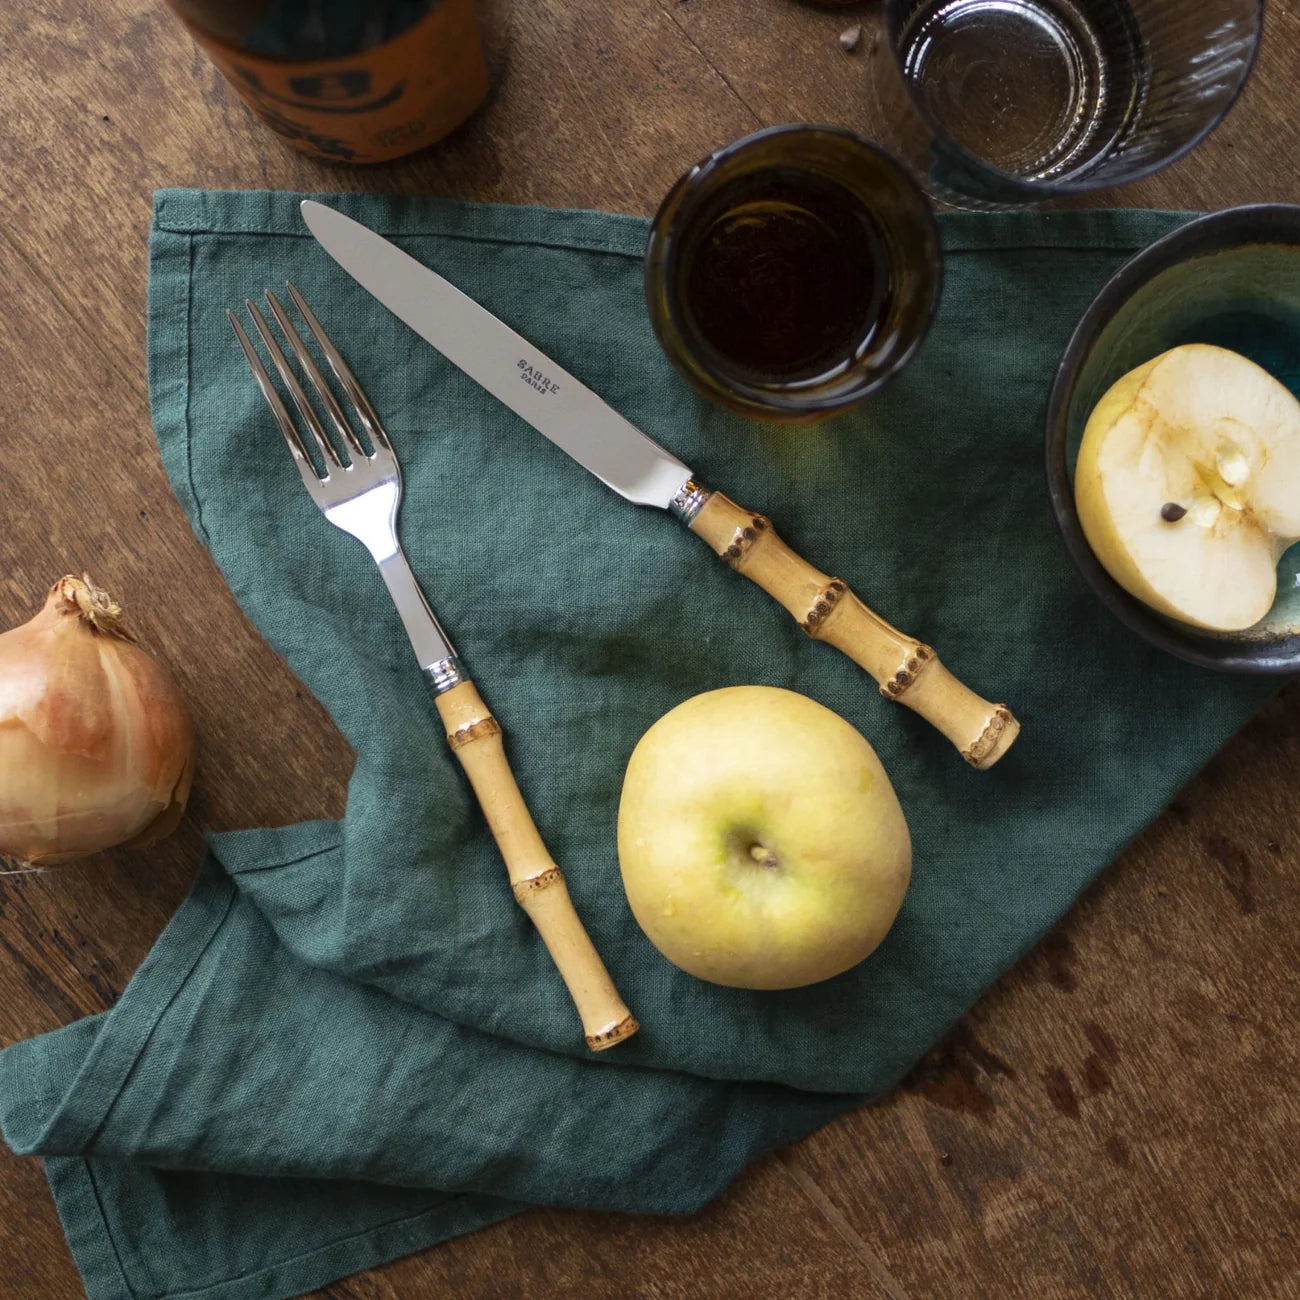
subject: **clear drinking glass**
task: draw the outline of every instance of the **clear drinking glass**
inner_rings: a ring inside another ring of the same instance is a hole
[[[885,47],[873,61],[879,117],[872,132],[911,166],[933,197],[959,207],[1009,207],[1121,184],[1154,172],[1189,151],[1221,120],[1239,94],[1252,65],[1262,26],[1262,0],[885,0]]]

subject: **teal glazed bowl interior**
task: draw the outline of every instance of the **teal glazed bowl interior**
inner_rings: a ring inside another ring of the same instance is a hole
[[[1136,255],[1110,279],[1077,326],[1059,365],[1049,398],[1046,437],[1046,470],[1051,503],[1066,546],[1087,582],[1111,612],[1154,645],[1192,663],[1225,672],[1284,674],[1300,672],[1300,544],[1290,547],[1279,563],[1277,597],[1263,621],[1242,632],[1220,634],[1194,629],[1153,611],[1118,585],[1095,557],[1084,535],[1074,503],[1073,472],[1086,421],[1098,401],[1122,375],[1172,347],[1190,343],[1213,344],[1239,352],[1264,367],[1300,398],[1300,206],[1266,205],[1231,209],[1189,222]]]

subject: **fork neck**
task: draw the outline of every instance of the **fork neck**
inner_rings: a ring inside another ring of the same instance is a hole
[[[399,545],[391,554],[379,560],[378,566],[425,677],[435,692],[445,691],[461,680],[456,651],[425,598]]]

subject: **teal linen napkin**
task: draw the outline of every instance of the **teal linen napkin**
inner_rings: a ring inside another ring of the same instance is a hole
[[[176,492],[249,616],[328,709],[358,754],[344,820],[217,835],[193,892],[112,1011],[0,1054],[0,1122],[13,1149],[44,1155],[67,1235],[91,1296],[275,1300],[541,1202],[627,1210],[689,1212],[718,1191],[746,1161],[892,1085],[1263,701],[1268,683],[1213,676],[1158,654],[1105,615],[1076,574],[1054,532],[1041,475],[1042,418],[1051,374],[1072,326],[1106,277],[1133,252],[1180,223],[1178,214],[1115,212],[942,217],[947,266],[943,309],[919,358],[887,391],[855,412],[809,430],[758,427],[705,405],[678,379],[653,340],[642,301],[640,259],[647,223],[628,217],[351,195],[328,199],[447,275],[736,499],[767,514],[802,555],[842,577],[894,622],[933,643],[963,681],[1016,709],[1025,733],[998,769],[976,774],[919,717],[888,703],[845,657],[804,637],[787,615],[665,515],[623,503],[432,351],[334,266],[301,226],[295,194],[160,191],[152,230],[149,347],[154,426]],[[808,693],[857,725],[880,752],[912,826],[916,871],[902,914],[882,948],[858,969],[811,989],[758,994],[695,982],[662,960],[632,921],[619,884],[613,827],[623,768],[639,736],[661,714],[693,693],[733,683],[772,683]],[[382,414],[406,472],[403,536],[414,568],[505,730],[518,779],[593,938],[644,1030],[600,1058],[587,1054],[563,985],[510,892],[502,864],[444,738],[393,609],[365,551],[322,521],[300,486],[222,313],[289,277],[303,290]]]

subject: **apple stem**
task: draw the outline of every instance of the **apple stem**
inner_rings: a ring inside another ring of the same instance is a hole
[[[767,848],[760,844],[755,844],[750,847],[750,856],[763,868],[775,868],[778,864],[777,855]]]

